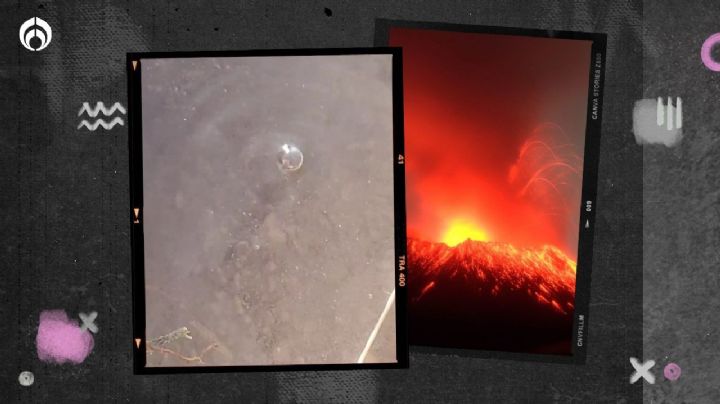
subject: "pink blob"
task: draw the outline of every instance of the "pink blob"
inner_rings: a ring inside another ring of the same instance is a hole
[[[703,62],[707,68],[713,71],[720,71],[720,62],[715,61],[711,55],[711,51],[714,45],[720,43],[720,33],[716,33],[707,38],[703,44],[701,50],[701,58]]]
[[[681,370],[680,366],[674,363],[668,363],[664,369],[664,376],[669,380],[673,381],[678,380],[681,374]]]
[[[41,361],[48,362],[52,362],[61,364],[67,362],[78,364],[83,362],[92,350],[94,344],[94,340],[92,335],[89,331],[80,329],[77,322],[69,320],[64,310],[54,310],[52,311],[43,311],[40,315],[40,322],[36,339],[36,344],[38,357]]]

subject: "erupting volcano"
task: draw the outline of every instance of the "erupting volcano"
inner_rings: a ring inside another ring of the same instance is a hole
[[[408,267],[412,271],[408,282],[409,292],[410,333],[414,344],[449,347],[460,345],[466,348],[562,354],[570,354],[570,335],[567,331],[572,325],[574,304],[576,263],[556,247],[548,246],[537,248],[517,248],[510,244],[467,240],[452,248],[445,244],[410,239],[408,243]]]
[[[410,344],[451,348],[571,355],[578,253],[591,42],[517,36],[394,27],[389,31],[389,45],[403,47],[403,89],[405,120],[405,164],[408,249],[409,335]]]

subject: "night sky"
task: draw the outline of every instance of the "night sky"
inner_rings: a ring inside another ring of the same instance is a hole
[[[576,259],[591,43],[587,41],[399,28],[390,30],[390,46],[403,46],[408,236],[431,241],[446,241],[453,230],[455,237],[529,245],[552,244],[560,248],[572,259]]]

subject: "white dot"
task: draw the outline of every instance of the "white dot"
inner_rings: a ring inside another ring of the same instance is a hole
[[[34,382],[34,375],[32,372],[28,371],[25,371],[21,372],[18,379],[20,384],[23,386],[31,386]]]

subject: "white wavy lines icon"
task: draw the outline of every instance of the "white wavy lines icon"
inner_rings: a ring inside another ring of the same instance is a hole
[[[119,102],[115,102],[110,108],[107,108],[104,103],[101,101],[96,103],[94,108],[87,102],[83,102],[82,106],[78,113],[78,116],[82,116],[85,112],[91,119],[97,117],[101,111],[103,115],[107,117],[112,115],[118,112],[124,115],[126,114],[126,110]],[[82,120],[76,129],[80,129],[84,126],[91,131],[95,131],[100,125],[106,130],[112,129],[116,125],[124,126],[124,121],[121,117],[116,117],[108,122],[101,118],[91,122],[84,120]]]
[[[91,131],[94,131],[100,126],[107,130],[111,129],[118,124],[122,126],[124,125],[123,119],[119,117],[115,117],[112,121],[106,122],[101,118],[90,124],[87,120],[82,120],[77,129],[81,129],[84,126]]]
[[[118,111],[124,115],[126,114],[125,108],[118,102],[114,103],[109,109],[106,107],[102,101],[99,102],[97,102],[95,108],[91,108],[89,102],[84,102],[79,112],[78,111],[78,116],[81,116],[83,112],[86,112],[89,116],[93,118],[97,116],[101,110],[105,116],[109,116],[113,114]]]

